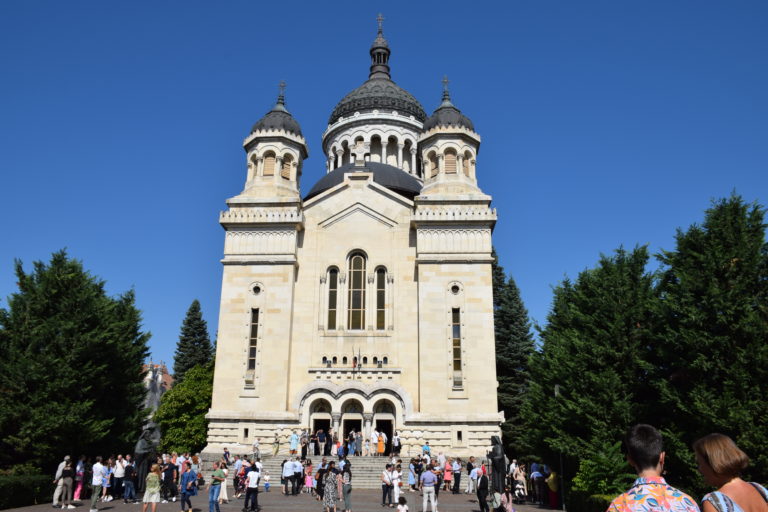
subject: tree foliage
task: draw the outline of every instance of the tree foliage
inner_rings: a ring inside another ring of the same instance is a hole
[[[572,490],[585,492],[589,495],[614,495],[625,491],[636,477],[621,450],[621,440],[613,443],[603,442],[595,446],[589,456],[580,460],[578,470],[572,481]]]
[[[147,343],[150,335],[142,331],[140,311],[135,307],[134,293],[130,291],[116,297],[109,297],[104,290],[105,283],[86,272],[81,262],[69,258],[64,250],[52,255],[50,263],[35,262],[33,273],[26,273],[18,260],[15,268],[19,291],[9,297],[7,309],[0,310],[0,465],[29,462],[46,467],[60,459],[63,453],[106,453],[133,447],[145,418],[143,407],[145,395],[142,364],[148,353]]]
[[[645,360],[651,333],[653,305],[656,299],[652,276],[644,270],[650,256],[644,246],[630,251],[618,249],[613,256],[602,256],[597,267],[583,271],[574,282],[566,280],[555,289],[552,310],[548,317],[548,323],[541,333],[542,349],[531,357],[531,383],[523,408],[523,415],[526,420],[526,444],[542,456],[562,452],[573,461],[587,457],[599,446],[615,442],[635,419],[645,417],[650,388],[647,377],[649,368]]]
[[[202,318],[200,302],[196,298],[191,304],[187,312],[181,328],[181,331],[174,356],[174,378],[177,383],[183,380],[187,371],[197,365],[207,365],[213,358],[213,348],[210,340],[206,321]]]
[[[159,424],[162,435],[161,448],[166,452],[198,452],[206,445],[207,421],[205,417],[211,406],[213,383],[213,364],[209,363],[205,365],[198,365],[188,370],[184,379],[163,395],[160,405],[152,418]]]
[[[520,417],[519,415],[528,380],[528,360],[534,348],[534,343],[528,313],[523,303],[518,287],[512,277],[507,280],[503,269],[498,263],[497,255],[493,250],[494,262],[492,266],[497,378],[499,385],[497,392],[499,406],[505,415],[505,421],[502,425],[502,434],[505,447],[512,453],[519,453],[521,446],[520,441],[522,433]]]
[[[704,489],[690,447],[696,438],[715,431],[730,435],[753,459],[749,477],[762,482],[768,479],[768,400],[768,303],[768,250],[764,209],[735,196],[713,202],[701,224],[677,232],[675,249],[656,255],[662,266],[653,274],[646,269],[650,257],[644,247],[628,252],[620,248],[612,257],[602,256],[597,266],[580,273],[575,281],[565,279],[555,290],[552,309],[541,335],[542,347],[530,357],[530,385],[523,406],[526,448],[552,461],[561,452],[572,471],[580,461],[594,460],[594,454],[622,437],[628,426],[642,421],[657,426],[665,435],[667,469],[678,485],[694,493]]]
[[[716,431],[729,435],[752,457],[752,477],[761,482],[768,479],[768,400],[768,246],[765,239],[765,211],[756,204],[748,205],[738,195],[714,202],[707,211],[702,225],[693,225],[687,231],[678,230],[675,250],[662,252],[658,258],[664,266],[659,286],[663,302],[655,363],[660,376],[655,383],[661,397],[660,418],[670,443],[678,454],[669,463],[670,470],[690,480],[698,478],[690,445],[696,438]]]

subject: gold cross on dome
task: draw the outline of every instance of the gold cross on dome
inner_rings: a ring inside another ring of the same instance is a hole
[[[285,81],[283,80],[281,80],[278,85],[279,85],[279,93],[281,96],[284,95],[286,86],[287,85]]]
[[[443,80],[442,78],[443,88],[444,91],[448,91],[448,88],[449,80],[447,76],[448,75],[444,75]]]
[[[382,14],[380,12],[377,16],[378,29],[381,33],[383,29],[383,24],[384,18]]]

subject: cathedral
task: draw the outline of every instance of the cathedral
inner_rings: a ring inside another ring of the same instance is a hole
[[[426,441],[436,450],[456,455],[484,454],[504,418],[497,405],[492,287],[492,231],[498,216],[478,184],[477,157],[481,140],[471,120],[453,104],[445,79],[441,104],[428,116],[419,101],[391,79],[390,50],[379,19],[379,31],[370,49],[371,64],[368,80],[342,98],[330,115],[322,140],[326,173],[302,198],[299,186],[308,149],[300,126],[286,107],[283,88],[273,108],[255,124],[244,142],[247,172],[243,191],[231,198],[218,219],[225,232],[222,285],[214,383],[206,452],[220,452],[224,446],[251,445],[256,438],[267,449],[277,432],[284,446],[292,431],[327,429],[346,435],[351,431],[400,433],[403,457],[417,452]]]

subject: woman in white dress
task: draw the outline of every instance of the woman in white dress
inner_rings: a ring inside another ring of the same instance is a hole
[[[221,483],[221,489],[219,499],[219,504],[228,503],[227,485],[229,472],[226,463],[222,461],[220,465],[220,469],[224,472],[225,478]]]
[[[392,478],[391,479],[393,487],[393,502],[398,503],[401,492],[402,478],[402,470],[400,465],[398,464],[392,474]]]

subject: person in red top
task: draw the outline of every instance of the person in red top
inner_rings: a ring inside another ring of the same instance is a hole
[[[662,476],[665,455],[661,433],[651,425],[639,424],[632,427],[627,434],[625,441],[628,462],[636,469],[638,477],[630,489],[613,500],[606,512],[667,512],[700,512],[697,503],[688,495],[667,484]]]

